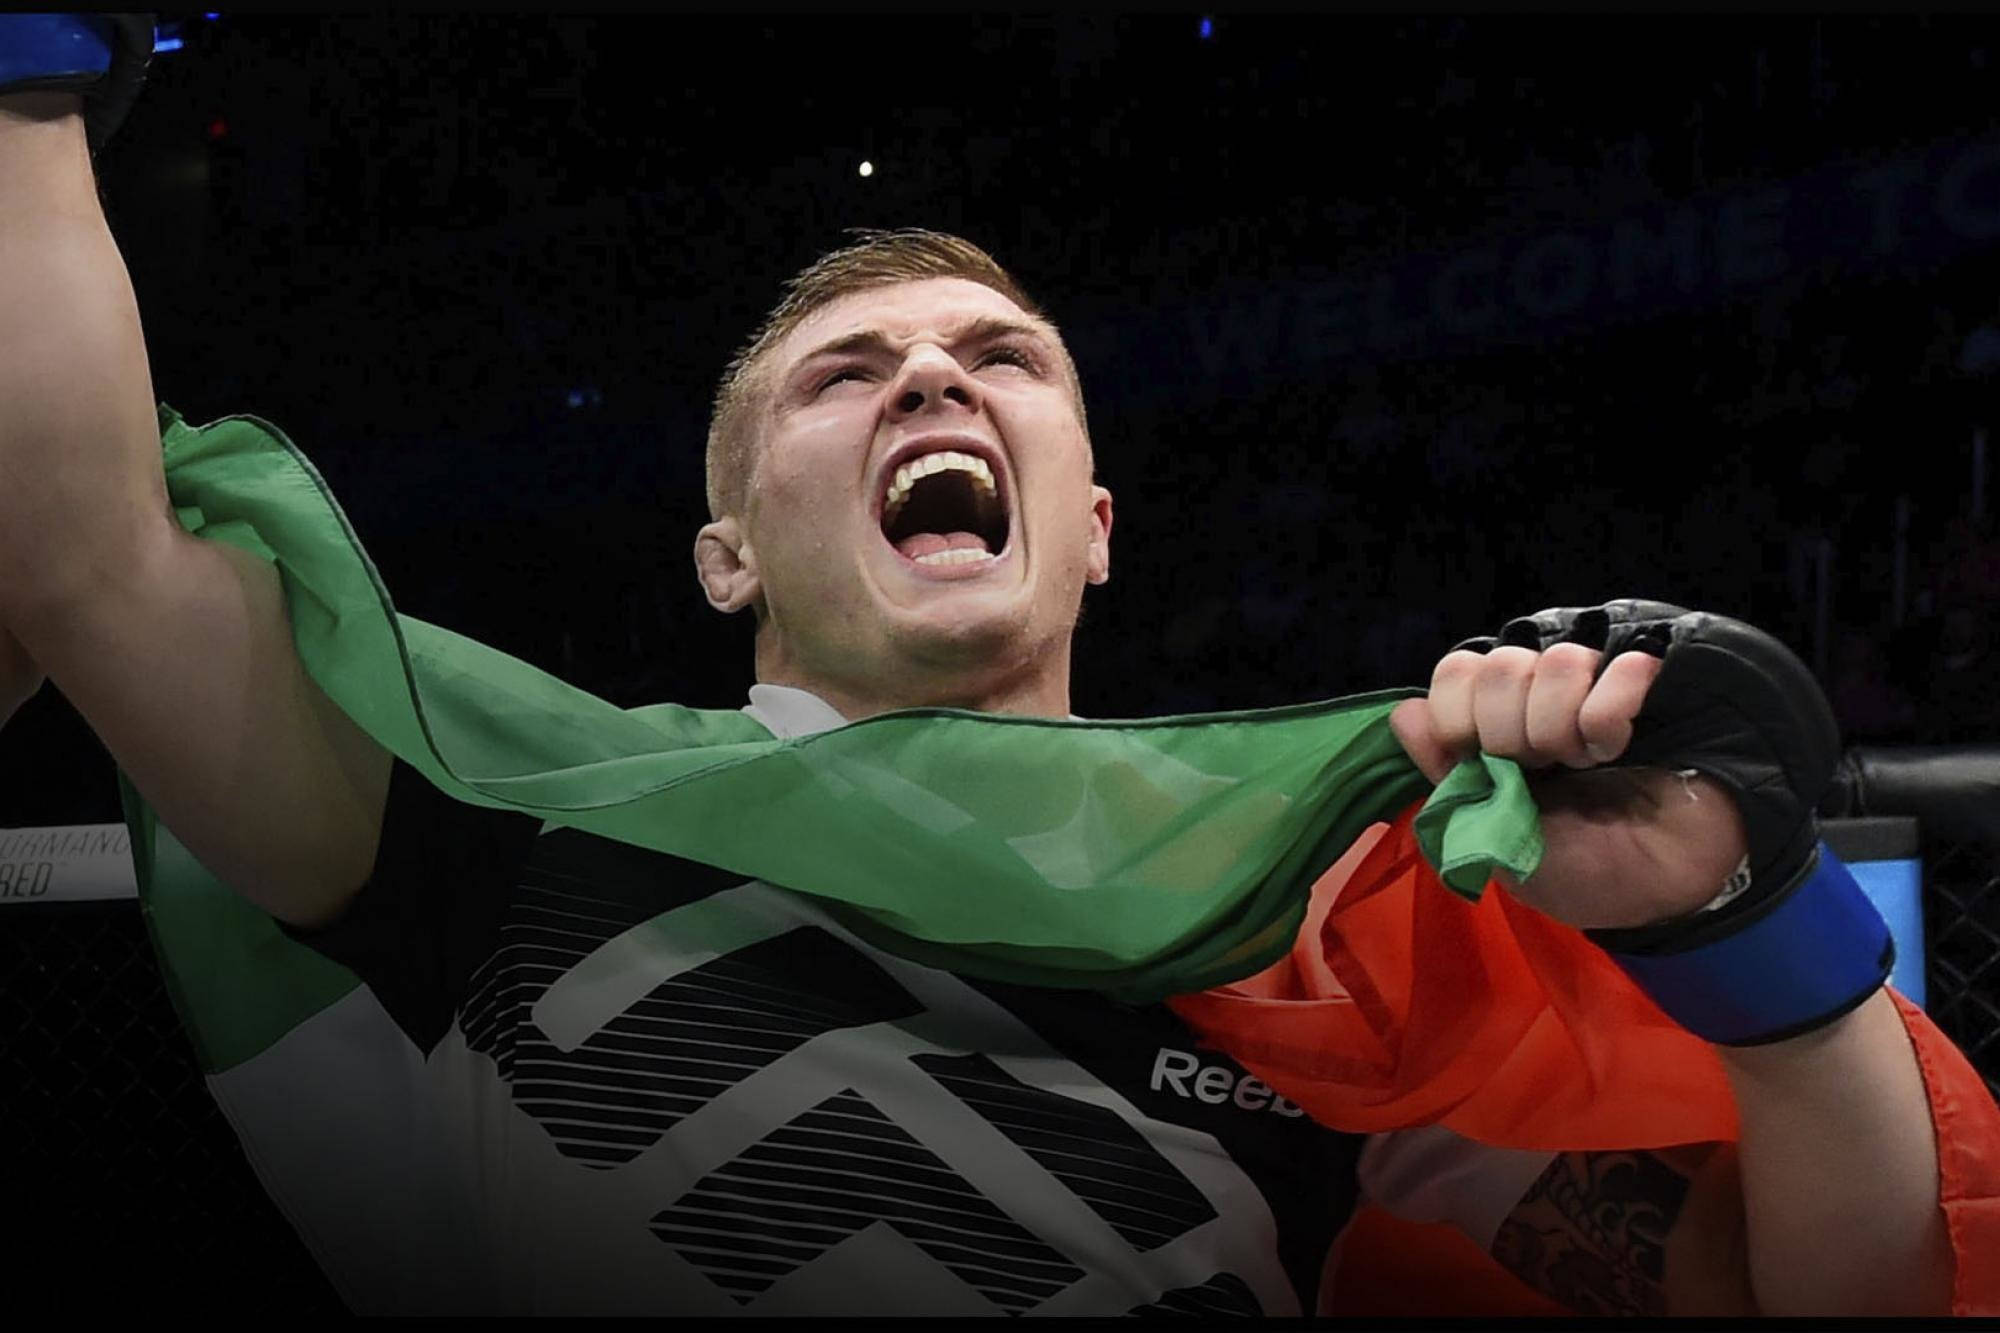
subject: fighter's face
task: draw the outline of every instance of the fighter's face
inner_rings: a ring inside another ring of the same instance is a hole
[[[833,683],[908,705],[971,698],[992,678],[1031,669],[1055,656],[1066,679],[1068,643],[1084,584],[1107,579],[1110,493],[1092,483],[1091,453],[1055,332],[1002,294],[966,279],[929,279],[861,292],[828,304],[794,329],[767,357],[758,441],[740,528],[741,604],[761,603],[760,677]]]

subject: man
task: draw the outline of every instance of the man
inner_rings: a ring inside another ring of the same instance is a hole
[[[77,96],[18,91],[0,101],[0,627],[1,706],[49,675],[77,706],[159,818],[217,878],[369,986],[316,1022],[397,1033],[401,1048],[367,1069],[308,1063],[231,1093],[251,1115],[291,1116],[292,1132],[260,1139],[304,1231],[348,1298],[362,1308],[731,1312],[1293,1312],[1339,1301],[1316,1287],[1323,1257],[1353,1206],[1358,1140],[1323,1128],[1158,1006],[961,978],[878,950],[806,900],[705,866],[441,797],[333,704],[300,664],[273,569],[234,546],[189,537],[167,505],[154,403],[131,286],[97,205]],[[808,269],[724,379],[710,436],[710,521],[695,538],[696,571],[712,606],[758,618],[750,716],[782,738],[921,705],[1067,718],[1070,640],[1084,586],[1109,579],[1113,499],[1095,480],[1080,386],[1058,333],[989,257],[955,238],[912,232],[868,239]],[[1389,1206],[1456,1222],[1526,1279],[1584,1309],[1876,1314],[1950,1309],[1954,1276],[1923,1078],[1891,997],[1881,991],[1801,1037],[1718,1049],[1742,1120],[1738,1147],[1526,1157],[1425,1131],[1376,1138],[1365,1173]],[[1683,917],[1716,899],[1751,846],[1731,791],[1706,776],[1625,769],[1620,800],[1564,800],[1561,776],[1544,786],[1546,855],[1518,897],[1568,926],[1620,930]],[[1408,756],[1433,782],[1479,751],[1557,773],[1615,762],[1628,747],[1662,661],[1564,643],[1451,653],[1392,723]],[[1590,1227],[1562,1200],[1614,1174],[1640,1224]],[[369,1152],[328,1165],[319,1123],[332,1105]]]

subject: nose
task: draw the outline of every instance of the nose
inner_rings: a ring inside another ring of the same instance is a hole
[[[981,403],[978,386],[956,359],[934,345],[914,349],[906,356],[889,393],[889,417],[900,422],[923,413],[955,407],[975,412]]]

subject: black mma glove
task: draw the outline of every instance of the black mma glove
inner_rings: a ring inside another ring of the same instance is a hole
[[[1639,928],[1587,931],[1669,1015],[1709,1041],[1745,1045],[1780,1040],[1831,1023],[1872,995],[1888,977],[1895,954],[1887,926],[1845,869],[1819,839],[1815,811],[1840,757],[1838,732],[1827,701],[1808,669],[1776,639],[1740,621],[1658,602],[1622,599],[1595,608],[1559,608],[1510,621],[1497,636],[1470,639],[1457,647],[1483,652],[1507,644],[1541,651],[1558,642],[1576,642],[1601,651],[1605,665],[1624,651],[1644,651],[1663,660],[1623,755],[1605,767],[1651,767],[1702,772],[1729,790],[1741,811],[1749,849],[1744,865],[1708,907],[1675,919]]]
[[[0,95],[34,91],[68,91],[82,94],[88,142],[93,153],[98,150],[123,119],[138,96],[155,43],[152,14],[46,14],[0,13]]]

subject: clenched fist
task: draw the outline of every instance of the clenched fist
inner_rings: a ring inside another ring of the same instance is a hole
[[[1540,808],[1546,849],[1540,867],[1526,882],[1509,887],[1523,901],[1579,929],[1646,926],[1697,910],[1717,897],[1748,848],[1741,816],[1725,787],[1705,776],[1661,768],[1600,768],[1623,756],[1663,659],[1643,651],[1625,651],[1605,661],[1605,653],[1576,642],[1557,642],[1542,650],[1504,644],[1484,653],[1463,649],[1448,653],[1434,669],[1429,698],[1406,700],[1391,713],[1391,726],[1409,757],[1433,782],[1476,752],[1514,759],[1527,771]]]

